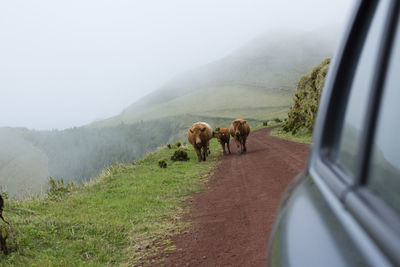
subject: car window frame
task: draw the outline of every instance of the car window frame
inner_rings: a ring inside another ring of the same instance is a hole
[[[362,137],[361,157],[359,159],[357,181],[356,185],[350,193],[346,196],[345,203],[348,209],[379,245],[387,256],[396,264],[400,264],[400,255],[398,252],[400,241],[400,215],[394,211],[391,207],[375,194],[367,187],[371,156],[372,156],[372,146],[377,130],[379,111],[381,106],[383,105],[382,100],[389,65],[395,39],[400,37],[396,36],[396,32],[400,26],[400,1],[391,1],[386,28],[382,42],[382,46],[379,53],[377,65],[379,71],[376,74],[373,80],[372,93],[369,102],[369,107],[367,115],[366,128]]]
[[[326,88],[327,86],[331,90],[326,98],[321,100],[320,109],[326,109],[319,113],[323,118],[322,126],[318,127],[314,130],[314,134],[319,136],[316,142],[310,165],[324,180],[338,197],[342,201],[346,193],[354,186],[358,183],[358,171],[353,179],[337,164],[335,159],[344,121],[347,103],[356,69],[361,55],[362,49],[373,19],[373,15],[377,9],[379,1],[360,1],[356,9],[351,26],[346,35],[344,45],[338,53],[337,62],[334,61],[328,73]],[[333,107],[342,107],[338,110]],[[335,79],[329,79],[331,75]],[[359,166],[357,162],[357,171]],[[327,103],[323,103],[324,99]],[[362,145],[360,140],[360,147]],[[378,53],[379,47],[376,52]],[[369,95],[368,99],[371,99]]]
[[[381,102],[382,88],[385,78],[396,28],[400,19],[399,12],[400,5],[398,0],[391,0],[387,11],[387,19],[383,25],[383,33],[380,45],[376,52],[377,54],[376,71],[369,88],[368,106],[370,107],[366,112],[364,124],[365,129],[360,139],[360,156],[357,163],[356,173],[353,180],[346,178],[346,174],[335,164],[331,148],[337,146],[340,137],[339,133],[343,124],[345,108],[342,108],[340,112],[336,112],[330,107],[342,105],[347,102],[348,93],[351,86],[352,78],[359,60],[361,48],[371,25],[372,15],[377,9],[378,0],[373,3],[369,1],[360,1],[357,14],[353,20],[352,27],[348,30],[344,46],[340,52],[339,57],[328,74],[327,87],[329,91],[321,103],[321,121],[315,129],[316,139],[308,169],[324,181],[348,211],[376,244],[378,249],[396,264],[400,264],[400,255],[396,249],[400,241],[398,234],[395,229],[400,229],[397,219],[387,204],[377,197],[365,186],[367,182],[368,164],[370,159],[372,147],[371,142],[374,137],[378,113]],[[330,75],[335,78],[329,80]],[[360,27],[364,28],[361,32]]]

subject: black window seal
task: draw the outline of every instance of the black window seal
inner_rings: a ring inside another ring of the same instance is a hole
[[[399,0],[394,0],[390,2],[388,18],[385,24],[385,29],[379,52],[376,66],[378,71],[373,78],[371,92],[369,99],[367,114],[365,118],[364,125],[366,125],[366,129],[361,136],[360,156],[358,160],[357,166],[356,185],[366,185],[369,169],[369,165],[372,149],[372,145],[375,135],[382,95],[384,88],[387,70],[391,55],[396,31],[399,21]]]
[[[371,25],[372,19],[378,5],[378,1],[361,1],[357,11],[347,39],[345,42],[343,52],[338,63],[338,67],[334,76],[334,80],[331,86],[331,91],[328,103],[328,107],[322,128],[321,144],[318,150],[318,155],[314,166],[319,174],[330,186],[338,197],[343,200],[345,193],[349,188],[353,186],[356,179],[343,170],[335,161],[337,150],[337,144],[341,137],[341,132],[342,128],[349,95],[354,75],[368,31]],[[340,113],[336,111],[335,107],[346,107],[339,109]]]
[[[358,13],[349,33],[349,37],[346,41],[345,47],[339,63],[339,67],[332,87],[334,89],[331,93],[326,116],[322,130],[324,134],[322,140],[320,151],[321,155],[327,160],[334,162],[336,151],[332,151],[332,148],[336,146],[341,137],[340,134],[342,127],[346,108],[339,109],[340,113],[337,113],[335,107],[346,107],[347,105],[348,95],[353,81],[353,77],[358,63],[362,48],[372,20],[372,16],[376,9],[378,1],[361,1]]]

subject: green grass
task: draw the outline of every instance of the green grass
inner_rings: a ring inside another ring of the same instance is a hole
[[[263,120],[286,116],[292,101],[292,94],[287,91],[263,90],[255,90],[241,86],[222,86],[205,88],[188,93],[165,102],[147,106],[147,107],[137,111],[132,111],[128,110],[117,116],[91,124],[90,127],[108,127],[117,125],[122,122],[127,123],[133,123],[142,120],[153,120],[173,116],[182,116],[186,115],[193,116],[201,116],[218,118],[222,117],[229,118],[250,118],[256,120]]]
[[[270,133],[271,136],[273,136],[285,139],[291,141],[308,144],[311,144],[312,138],[312,134],[307,131],[309,130],[305,129],[303,129],[299,130],[294,136],[292,133],[283,131],[280,127],[273,129]]]
[[[170,157],[176,149],[164,148],[148,155],[135,164],[115,164],[104,171],[100,177],[85,185],[68,187],[65,193],[51,198],[31,200],[19,202],[7,201],[4,213],[5,218],[11,221],[16,231],[19,244],[19,251],[0,257],[0,266],[68,266],[131,265],[139,264],[143,259],[155,254],[161,249],[174,249],[169,240],[172,234],[183,229],[185,224],[178,220],[189,209],[184,201],[187,196],[203,189],[202,180],[207,177],[215,165],[220,154],[220,147],[215,138],[211,143],[211,155],[206,162],[198,163],[194,150],[191,146],[184,147],[191,159],[186,162],[171,162]],[[159,159],[165,159],[169,166],[165,170],[158,166]]]
[[[256,126],[251,127],[251,131],[255,131],[257,130],[266,128],[278,125],[279,125],[283,122],[269,121],[268,120],[268,124],[269,125],[265,126],[261,124]]]

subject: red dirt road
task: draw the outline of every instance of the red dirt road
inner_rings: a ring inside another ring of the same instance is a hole
[[[252,132],[248,139],[248,154],[238,155],[232,139],[231,148],[232,154],[224,156],[207,185],[211,188],[194,196],[192,211],[187,218],[195,223],[186,234],[177,235],[173,240],[178,250],[159,255],[166,260],[159,265],[168,266],[264,266],[269,235],[273,225],[280,199],[287,185],[305,166],[309,149],[308,145],[296,143],[269,136],[270,128]]]

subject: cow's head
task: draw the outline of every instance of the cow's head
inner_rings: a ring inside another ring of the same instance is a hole
[[[195,136],[195,144],[199,145],[203,142],[202,141],[200,137],[202,134],[203,133],[205,132],[206,128],[205,126],[198,126],[190,128],[190,132]]]
[[[234,133],[237,138],[241,138],[240,137],[242,131],[243,125],[243,121],[239,119],[234,121],[233,122]]]

